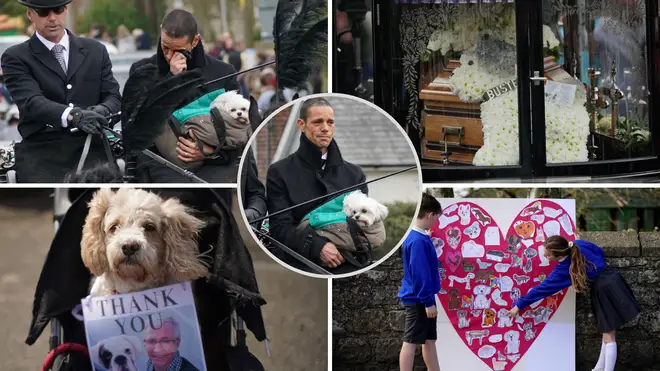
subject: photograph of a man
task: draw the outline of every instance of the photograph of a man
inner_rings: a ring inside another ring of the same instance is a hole
[[[145,333],[144,340],[144,344],[149,360],[147,364],[147,371],[199,371],[192,363],[180,355],[179,350],[181,343],[181,336],[180,327],[177,321],[172,317],[162,317],[161,326],[157,329],[149,328]]]

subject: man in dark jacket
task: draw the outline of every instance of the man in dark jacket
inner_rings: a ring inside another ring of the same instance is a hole
[[[241,198],[244,211],[249,222],[250,222],[266,215],[267,209],[265,190],[265,188],[258,176],[258,170],[255,158],[251,150],[249,150],[243,165],[243,170],[241,173]]]
[[[18,0],[28,8],[27,15],[37,31],[29,40],[9,48],[3,53],[1,63],[7,89],[20,110],[20,122],[18,128],[23,140],[16,145],[16,166],[18,181],[22,183],[46,183],[63,182],[66,174],[76,169],[83,152],[86,136],[93,133],[93,139],[84,165],[88,168],[109,160],[104,151],[101,139],[101,126],[109,124],[104,117],[119,111],[121,102],[118,84],[112,73],[112,65],[106,48],[96,40],[77,37],[65,28],[67,5],[72,0]]]
[[[334,139],[334,111],[329,102],[322,98],[313,98],[305,101],[301,106],[300,117],[297,122],[301,132],[299,148],[296,152],[270,166],[267,173],[266,188],[268,211],[271,214],[284,209],[366,181],[366,176],[360,167],[343,159],[339,147]],[[321,201],[296,208],[290,211],[269,217],[270,231],[272,237],[314,263],[332,269],[339,268],[345,262],[336,246],[317,234],[312,228],[308,227],[300,233],[295,229],[305,215],[325,201]],[[277,256],[286,263],[296,268],[309,271],[309,268],[290,257],[280,250]],[[366,194],[368,190],[366,185],[359,189]]]
[[[182,9],[174,9],[167,14],[162,21],[160,38],[155,55],[137,62],[132,65],[128,76],[133,75],[137,68],[150,64],[158,66],[159,78],[163,80],[187,70],[200,69],[206,82],[229,75],[236,72],[234,68],[228,64],[206,55],[202,44],[197,22],[192,14]],[[194,173],[199,177],[210,183],[235,183],[237,179],[238,161],[241,151],[237,150],[218,158],[205,158],[199,150],[196,143],[190,140],[180,137],[177,149],[179,159],[186,162],[204,161],[204,165]],[[190,181],[185,177],[141,154],[138,158],[138,181],[142,183],[189,183]],[[198,97],[206,93],[220,89],[241,91],[235,76],[203,87]],[[204,148],[205,152],[212,152],[212,148]],[[154,146],[151,151],[158,153]],[[189,60],[185,54],[190,54]],[[165,130],[170,130],[168,126]]]

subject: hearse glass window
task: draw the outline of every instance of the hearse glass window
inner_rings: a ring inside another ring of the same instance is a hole
[[[424,165],[473,165],[480,166],[519,165],[519,127],[516,70],[516,29],[515,6],[514,2],[463,0],[436,0],[430,5],[410,5],[421,3],[414,0],[398,0],[401,10],[400,27],[404,77],[408,101],[407,125],[421,130],[421,157]]]
[[[403,52],[403,71],[408,109],[404,125],[421,130],[421,161],[426,166],[452,166],[469,165],[483,167],[520,165],[518,84],[517,79],[516,10],[512,0],[394,0],[400,10],[400,46]],[[543,18],[542,30],[544,69],[534,81],[545,85],[545,122],[533,121],[531,126],[545,131],[546,147],[546,163],[551,164],[574,164],[605,160],[622,160],[653,155],[651,147],[646,41],[645,5],[642,0],[546,0],[537,3],[542,6]]]
[[[545,111],[546,163],[568,163],[605,160],[627,159],[652,155],[649,119],[649,101],[646,40],[646,15],[645,2],[638,0],[552,0],[543,2],[543,27],[545,76],[549,79],[545,84]]]

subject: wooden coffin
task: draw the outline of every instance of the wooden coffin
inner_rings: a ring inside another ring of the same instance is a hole
[[[471,165],[476,153],[483,145],[483,133],[481,120],[480,104],[472,104],[461,101],[453,91],[449,78],[453,70],[461,65],[458,60],[449,60],[444,66],[440,66],[439,72],[433,80],[428,79],[419,81],[425,85],[420,88],[420,101],[423,106],[421,120],[424,130],[421,146],[421,161],[423,165]],[[573,78],[555,63],[552,56],[545,59],[545,76],[552,80],[563,81]],[[446,152],[451,152],[447,159]]]

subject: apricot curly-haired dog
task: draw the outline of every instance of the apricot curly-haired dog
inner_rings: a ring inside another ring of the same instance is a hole
[[[90,292],[92,296],[114,295],[144,290],[195,279],[206,276],[208,272],[207,264],[200,257],[198,246],[198,235],[204,225],[203,221],[193,216],[190,209],[174,198],[164,200],[155,194],[144,190],[123,188],[116,191],[104,187],[96,192],[89,204],[89,212],[84,223],[81,247],[82,259],[85,265],[95,277]]]

